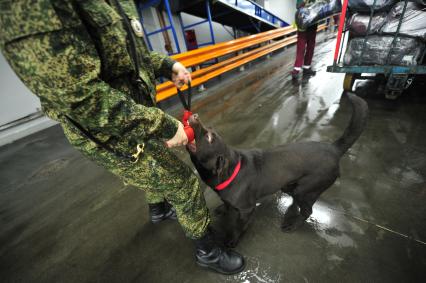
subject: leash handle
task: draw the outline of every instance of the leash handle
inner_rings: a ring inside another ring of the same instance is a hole
[[[184,111],[182,118],[182,122],[184,126],[184,130],[186,135],[188,139],[188,143],[190,143],[194,141],[195,137],[194,131],[192,127],[190,126],[188,121],[191,115],[192,115],[191,108],[192,89],[190,80],[189,82],[188,80],[188,98],[186,102],[185,97],[182,91],[178,88],[177,89],[179,98],[185,110]]]
[[[188,80],[188,110],[191,111],[191,106],[192,94],[192,90],[191,81]]]
[[[178,94],[179,98],[180,99],[183,106],[187,111],[191,111],[191,106],[192,94],[192,90],[191,83],[189,80],[187,84],[188,86],[188,97],[187,102],[184,95],[182,91],[178,88],[177,89]]]

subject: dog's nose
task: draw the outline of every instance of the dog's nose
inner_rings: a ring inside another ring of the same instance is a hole
[[[198,114],[194,114],[190,116],[188,120],[188,121],[190,125],[190,126],[194,126],[199,124],[199,121]]]

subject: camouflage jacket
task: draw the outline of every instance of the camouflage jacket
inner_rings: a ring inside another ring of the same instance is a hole
[[[133,145],[149,139],[170,139],[177,130],[177,120],[155,107],[155,77],[161,76],[170,77],[174,61],[168,57],[155,52],[149,52],[144,43],[135,5],[132,0],[35,0],[30,2],[22,0],[0,0],[0,48],[13,69],[30,90],[40,98],[43,110],[49,117],[62,123],[67,123],[66,115],[77,122],[99,140],[106,143],[114,141]]]

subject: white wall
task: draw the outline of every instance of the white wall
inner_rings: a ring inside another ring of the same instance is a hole
[[[153,32],[154,31],[160,29],[160,24],[155,8],[151,8],[147,9],[143,9],[142,16],[144,27],[147,33]],[[167,54],[165,47],[165,41],[162,33],[157,33],[157,34],[150,36],[149,39],[154,50],[160,52]],[[173,22],[175,26],[180,47],[182,52],[187,50],[184,47],[184,39],[182,34],[180,31],[179,21],[177,16],[173,16]],[[167,32],[172,43],[174,52],[178,51],[177,50],[173,36],[171,30]],[[166,22],[166,25],[169,25],[167,14],[163,12],[163,16]]]
[[[265,8],[267,9],[278,17],[285,21],[291,25],[294,21],[296,10],[296,0],[270,0],[266,2],[265,3]]]
[[[213,22],[212,24],[216,43],[233,40],[232,31],[232,27],[225,27],[220,24]],[[210,28],[208,23],[204,23],[191,28],[195,30],[196,35],[198,44],[206,43],[211,41]],[[204,19],[197,17],[184,13],[182,13],[182,19],[185,26],[194,23],[199,22],[206,19]]]
[[[150,8],[148,9],[144,9],[142,14],[144,26],[147,33],[160,29],[160,25],[157,14],[154,8]],[[233,39],[231,27],[224,27],[220,24],[213,22],[213,28],[216,43],[232,40]],[[203,23],[203,24],[190,28],[195,30],[198,44],[206,43],[211,41],[210,31],[208,23]],[[168,53],[164,47],[165,43],[162,32],[148,37],[154,50],[164,53]],[[178,16],[179,15],[173,15],[173,22],[178,39],[181,52],[187,51],[182,30]],[[205,20],[182,12],[182,19],[185,26]],[[177,52],[176,47],[172,32],[169,29],[168,33],[172,43],[174,52]],[[163,10],[163,16],[167,25],[169,25],[167,14]]]
[[[1,53],[0,54],[0,126],[1,126],[39,111],[40,107],[40,103],[38,98],[28,90],[24,84],[19,79],[12,70]]]

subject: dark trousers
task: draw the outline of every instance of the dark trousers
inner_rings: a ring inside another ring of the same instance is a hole
[[[311,64],[314,52],[316,37],[316,35],[317,25],[310,27],[305,31],[297,31],[297,43],[296,60],[294,66],[296,68],[301,68],[303,65],[310,66]]]
[[[340,25],[339,24],[340,14],[336,15],[333,16],[334,24],[336,26]]]

